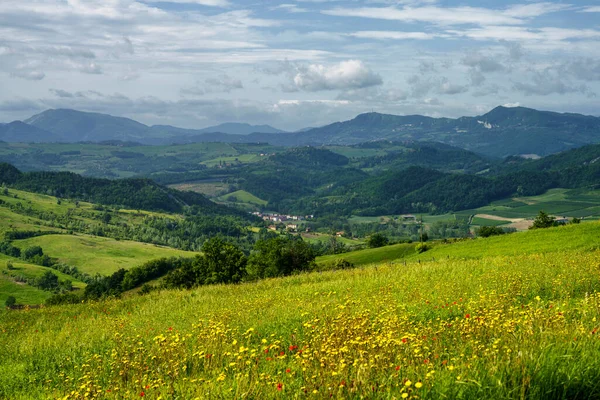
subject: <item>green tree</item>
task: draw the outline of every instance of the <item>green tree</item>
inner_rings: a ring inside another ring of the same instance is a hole
[[[34,258],[36,256],[40,256],[40,257],[44,255],[42,248],[39,246],[33,246],[26,248],[22,253],[22,257],[27,260]]]
[[[8,296],[8,297],[5,302],[5,306],[7,307],[11,307],[15,305],[16,303],[16,298],[13,296]]]
[[[381,247],[386,245],[390,242],[389,241],[387,237],[380,233],[376,233],[372,235],[367,239],[367,243],[368,247],[372,248],[376,248]]]
[[[54,290],[58,289],[59,285],[59,280],[57,275],[50,271],[46,271],[42,276],[37,279],[36,285],[40,288],[44,290]]]
[[[194,267],[199,271],[199,284],[230,283],[238,283],[243,279],[246,269],[247,259],[243,252],[235,245],[225,241],[222,237],[218,236],[210,239],[205,242],[202,247],[203,256],[196,259]]]
[[[491,236],[497,235],[501,235],[505,233],[503,229],[498,227],[492,226],[481,226],[476,232],[477,235],[484,238]]]
[[[247,272],[249,279],[261,279],[265,278],[290,275],[295,272],[309,270],[314,266],[315,254],[313,248],[299,237],[282,237],[284,236],[263,240],[259,240],[256,244],[253,252],[248,259]]]
[[[555,218],[550,216],[546,213],[543,211],[541,209],[538,215],[535,219],[532,226],[531,225],[530,229],[536,229],[552,227],[557,225]]]

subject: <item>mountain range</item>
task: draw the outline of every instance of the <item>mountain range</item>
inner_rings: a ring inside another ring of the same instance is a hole
[[[353,119],[316,128],[310,128],[291,133],[285,132],[267,125],[256,125],[229,123],[202,129],[186,129],[165,125],[147,126],[131,119],[102,114],[63,109],[45,111],[26,120],[0,125],[0,140],[8,142],[66,142],[119,140],[151,144],[210,142],[244,143],[261,142],[284,146],[325,145],[348,145],[381,140],[408,141],[434,141],[462,148],[492,157],[531,154],[542,156],[600,141],[600,118],[578,114],[549,112],[522,107],[506,107],[500,106],[481,116],[453,118],[435,118],[419,115],[398,116],[371,112],[359,115]]]

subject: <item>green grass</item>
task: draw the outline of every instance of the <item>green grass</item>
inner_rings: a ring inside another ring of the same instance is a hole
[[[474,217],[471,222],[472,225],[479,226],[498,226],[505,225],[511,223],[508,221],[503,221],[487,219],[486,218]]]
[[[50,268],[27,263],[17,259],[0,254],[0,273],[5,273],[11,276],[22,276],[26,278],[31,278],[33,279],[41,277],[45,272],[50,271],[56,275],[61,280],[67,280],[72,281],[74,288],[79,289],[85,288],[85,283],[79,281],[68,275]],[[13,264],[14,270],[8,270],[5,265],[9,261]]]
[[[22,305],[32,305],[43,304],[45,300],[51,296],[51,293],[22,283],[17,283],[8,276],[0,274],[0,308],[4,307],[5,302],[10,295],[16,298],[17,304]],[[0,311],[0,321],[2,317],[2,311]]]
[[[347,253],[317,257],[317,263],[321,265],[332,262],[338,259],[344,259],[356,265],[361,265],[392,261],[401,258],[403,258],[415,253],[415,243],[408,244],[404,243],[394,245],[386,246],[378,248],[361,250]]]
[[[223,196],[219,197],[218,200],[225,201],[229,201],[237,203],[246,203],[254,205],[262,206],[266,206],[268,202],[259,198],[252,194],[246,191],[242,190],[236,191]]]
[[[32,246],[41,246],[45,254],[58,259],[61,262],[78,267],[80,271],[93,275],[97,273],[104,275],[109,275],[121,268],[129,269],[153,259],[165,257],[178,256],[192,257],[195,253],[183,251],[161,246],[130,241],[118,241],[114,239],[81,235],[48,235],[14,242],[14,245],[23,249]]]
[[[600,342],[598,335],[600,316],[600,254],[597,250],[599,223],[535,231],[441,246],[430,251],[456,256],[406,265],[380,264],[349,270],[306,274],[239,285],[216,285],[188,291],[167,291],[109,301],[18,312],[0,311],[0,397],[15,399],[60,398],[139,398],[195,398],[401,398],[405,392],[410,398],[430,399],[515,398],[539,399],[596,398],[600,396]]]
[[[434,243],[432,249],[420,255],[409,256],[410,259],[453,258],[459,258],[463,259],[499,256],[514,256],[539,253],[558,253],[566,251],[594,251],[600,248],[600,224],[596,222],[584,223],[586,224],[560,226],[554,228],[531,230],[486,238],[468,239],[462,242],[448,244]]]

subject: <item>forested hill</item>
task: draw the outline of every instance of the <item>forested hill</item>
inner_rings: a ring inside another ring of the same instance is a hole
[[[216,215],[240,215],[245,213],[215,204],[202,195],[194,192],[184,192],[164,187],[148,179],[125,179],[113,180],[85,177],[69,172],[31,172],[23,173],[10,164],[0,163],[0,183],[22,190],[65,198],[87,201],[100,204],[122,206],[128,208],[155,211],[180,212],[187,206],[195,207],[198,212]]]

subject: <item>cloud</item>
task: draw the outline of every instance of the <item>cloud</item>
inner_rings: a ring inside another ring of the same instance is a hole
[[[270,9],[275,10],[281,10],[286,11],[290,13],[304,13],[309,12],[309,10],[305,8],[299,7],[298,5],[292,4],[281,4]]]
[[[587,7],[580,11],[583,12],[596,13],[600,13],[600,6],[590,6],[592,7]]]
[[[571,76],[576,79],[586,81],[600,81],[600,59],[583,58],[568,62],[564,64],[559,68],[562,73],[567,74]]]
[[[327,90],[343,90],[363,88],[373,86],[381,85],[383,82],[381,76],[374,72],[360,60],[347,60],[334,65],[326,66],[319,64],[312,64],[305,66],[296,66],[297,71],[293,78],[293,82],[296,87],[301,90],[312,92]]]
[[[373,39],[384,40],[388,39],[399,40],[427,40],[434,39],[437,35],[432,34],[424,32],[413,32],[391,31],[358,31],[347,35],[349,36],[366,39]]]
[[[169,3],[195,4],[214,7],[228,7],[232,4],[226,0],[146,0],[147,2],[152,3],[159,3],[157,2]]]
[[[72,93],[64,90],[58,89],[49,89],[50,92],[56,96],[62,98],[73,98],[74,96]]]
[[[198,83],[194,87],[184,88],[180,91],[182,95],[202,96],[211,93],[229,93],[234,90],[244,88],[242,81],[238,79],[233,78],[226,74],[223,74],[218,76],[205,79],[202,85]]]
[[[486,56],[479,52],[470,52],[463,58],[461,62],[465,65],[474,68],[483,73],[496,72],[504,71],[506,67],[497,61],[497,56],[491,56],[493,55]]]
[[[422,98],[426,96],[432,92],[441,95],[455,95],[469,91],[467,86],[452,82],[451,80],[446,77],[438,77],[436,76],[432,77],[413,75],[407,81],[411,88],[411,93],[413,97]]]
[[[432,6],[399,8],[395,7],[370,7],[354,8],[340,7],[321,11],[322,13],[333,16],[366,18],[410,22],[424,22],[446,26],[467,24],[482,25],[520,25],[525,23],[526,19],[562,10],[567,6],[544,2],[525,5],[518,5],[499,10],[485,8],[464,6],[460,7],[442,7]]]
[[[566,80],[558,74],[549,69],[546,69],[542,71],[536,71],[527,82],[518,82],[514,83],[513,88],[528,96],[532,95],[545,96],[556,94],[564,95],[570,93],[577,93],[592,94],[589,89],[585,84],[579,84],[570,82]]]
[[[41,80],[45,78],[45,73],[41,71],[31,70],[21,70],[19,71],[15,71],[11,73],[11,77],[12,76],[23,79],[33,81],[37,81]]]

